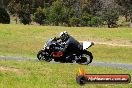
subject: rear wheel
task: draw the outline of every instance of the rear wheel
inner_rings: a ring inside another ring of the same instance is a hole
[[[81,64],[90,64],[92,62],[93,58],[93,56],[91,52],[87,51],[83,51],[82,55],[81,56]]]

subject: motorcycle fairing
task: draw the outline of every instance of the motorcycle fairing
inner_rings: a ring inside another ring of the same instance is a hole
[[[60,52],[53,52],[50,54],[54,57],[59,57],[63,56],[63,52],[59,51]]]

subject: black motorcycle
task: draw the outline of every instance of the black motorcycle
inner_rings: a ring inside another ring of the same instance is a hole
[[[37,57],[39,60],[43,60],[47,62],[49,62],[53,60],[56,62],[70,63],[74,63],[75,62],[81,64],[88,64],[92,62],[93,57],[92,53],[86,50],[87,49],[93,45],[95,44],[92,42],[86,42],[80,43],[80,46],[78,47],[79,49],[78,51],[72,52],[69,54],[68,55],[64,53],[63,49],[65,46],[66,45],[61,42],[59,42],[54,38],[52,38],[48,40],[44,46],[44,48],[39,51],[37,55]]]

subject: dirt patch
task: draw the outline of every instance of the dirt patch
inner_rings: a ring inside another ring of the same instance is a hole
[[[100,44],[113,46],[117,46],[128,47],[132,47],[132,45],[126,44],[121,44],[111,43],[99,42],[95,42],[95,44]]]
[[[113,42],[115,43],[111,42],[99,42],[91,41],[94,42],[96,44],[107,45],[111,46],[115,46],[128,47],[132,47],[132,44],[128,43],[126,44],[125,42],[124,44],[122,43],[118,44],[120,43],[117,43]],[[81,41],[79,42],[83,42],[85,41]]]
[[[13,67],[1,66],[0,67],[0,71],[9,71],[17,73],[21,73],[23,72],[19,69]]]

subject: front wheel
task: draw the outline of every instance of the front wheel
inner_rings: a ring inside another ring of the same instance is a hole
[[[38,60],[43,60],[48,62],[52,60],[49,59],[49,54],[45,51],[44,50],[40,50],[37,55]]]
[[[82,52],[81,59],[81,64],[90,64],[92,62],[93,58],[93,56],[91,52],[85,50],[85,51]]]

